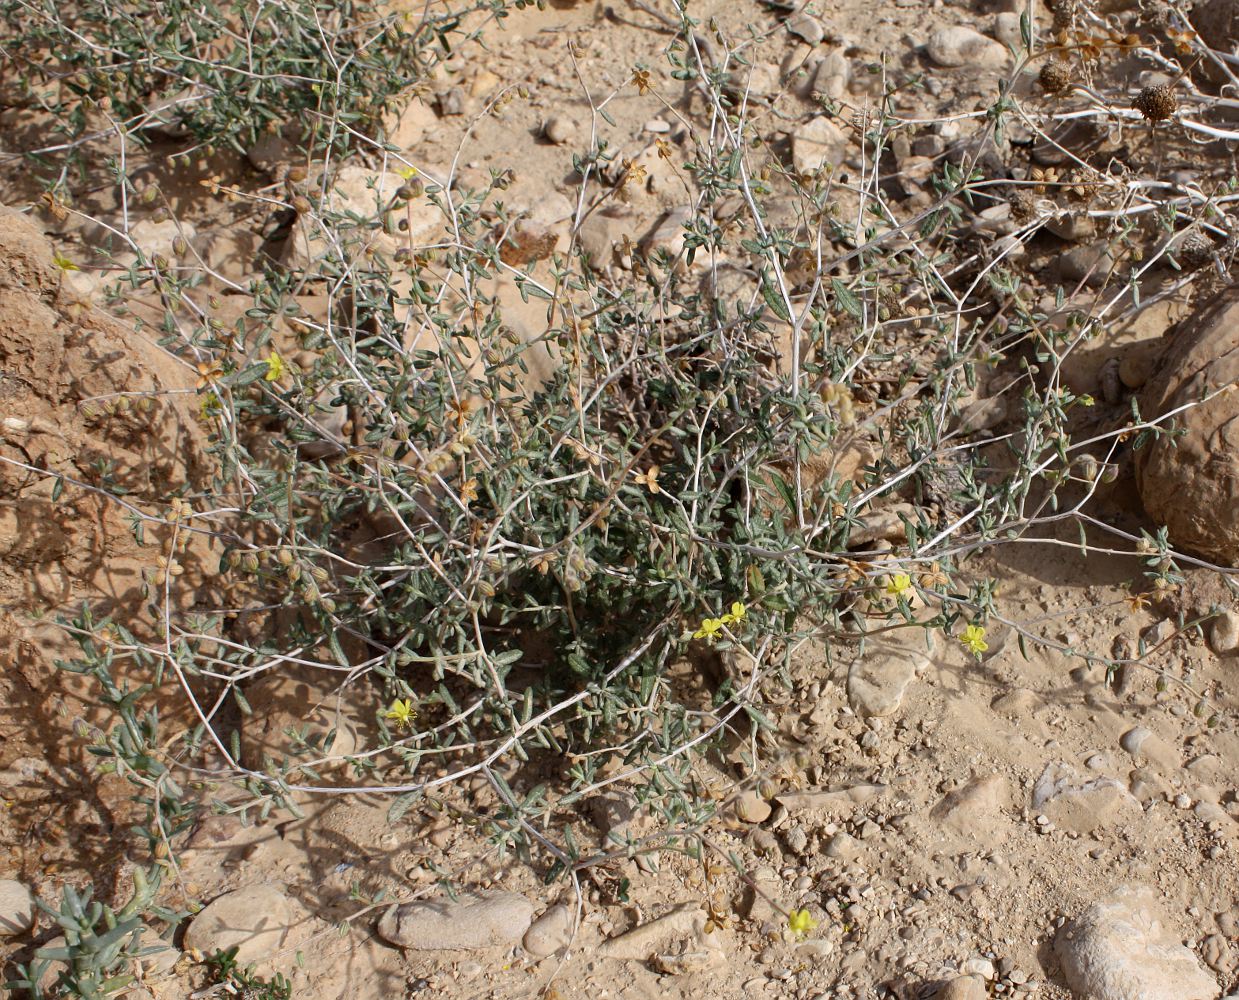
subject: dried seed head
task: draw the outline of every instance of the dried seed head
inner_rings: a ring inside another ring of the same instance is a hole
[[[1213,243],[1207,234],[1198,229],[1193,229],[1183,235],[1172,248],[1172,253],[1176,261],[1184,270],[1195,271],[1208,265],[1212,260],[1215,248]]]
[[[1145,119],[1151,121],[1160,121],[1170,118],[1177,109],[1177,102],[1170,87],[1166,85],[1152,85],[1144,88],[1137,97],[1134,103],[1135,109],[1141,112]]]
[[[1050,60],[1043,64],[1039,76],[1039,83],[1047,95],[1059,95],[1068,91],[1072,85],[1071,73],[1067,64],[1059,60]]]
[[[1075,20],[1078,8],[1077,0],[1046,0],[1046,5],[1053,15],[1053,31],[1058,32],[1066,31],[1071,27]]]
[[[1020,221],[1024,221],[1033,217],[1036,213],[1036,196],[1026,188],[1016,188],[1009,197],[1013,217]]]

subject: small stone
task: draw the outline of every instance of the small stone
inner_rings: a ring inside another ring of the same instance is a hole
[[[772,808],[770,803],[755,791],[747,791],[736,800],[735,811],[738,817],[744,822],[754,824],[763,822],[771,816]]]
[[[547,140],[557,145],[565,145],[573,141],[579,128],[574,120],[562,115],[556,115],[548,118],[543,127],[543,134]]]
[[[1007,47],[1018,51],[1024,48],[1023,35],[1021,25],[1021,14],[1008,11],[998,13],[995,17],[992,32],[994,38]]]
[[[523,938],[523,947],[529,953],[537,957],[547,957],[567,947],[571,943],[573,923],[573,914],[571,909],[562,903],[549,908],[536,920],[530,926]]]
[[[850,860],[856,857],[862,850],[862,846],[858,840],[845,832],[840,832],[830,839],[826,849],[827,856],[844,860]]]
[[[784,840],[790,852],[795,855],[803,855],[808,846],[808,836],[804,829],[798,826],[793,826],[784,835]]]
[[[1099,287],[1109,279],[1115,262],[1108,245],[1104,243],[1097,244],[1077,246],[1059,257],[1058,261],[1060,273],[1064,280],[1077,283],[1082,282],[1091,287]]]
[[[1078,919],[1063,926],[1054,943],[1069,986],[1079,995],[1094,1000],[1216,1000],[1221,990],[1193,953],[1181,944],[1180,935],[1167,927],[1152,890],[1145,887],[1123,886],[1088,908]]]
[[[0,879],[0,937],[10,937],[26,933],[33,928],[37,909],[34,898],[28,888],[18,881]]]
[[[934,995],[934,1000],[987,1000],[987,995],[983,981],[975,976],[965,975],[950,981]]]
[[[966,26],[954,26],[938,30],[931,35],[926,47],[930,59],[938,65],[949,68],[968,65],[980,69],[998,70],[1006,68],[1010,61],[1010,54],[1002,44]]]
[[[278,133],[264,132],[247,151],[247,158],[255,169],[270,175],[275,175],[290,164],[295,152],[295,148],[292,143]]]
[[[1225,610],[1210,624],[1209,633],[1209,643],[1214,652],[1220,655],[1225,655],[1236,651],[1239,647],[1239,614],[1230,610]]]
[[[819,61],[814,71],[810,86],[810,93],[834,100],[842,98],[846,93],[851,77],[850,63],[840,50],[836,50],[829,53]]]
[[[237,947],[236,960],[242,967],[262,960],[285,947],[300,917],[283,887],[277,884],[261,884],[234,890],[216,898],[194,917],[184,936],[185,950],[195,949],[207,955]]]
[[[509,892],[476,892],[461,894],[454,900],[447,896],[395,906],[389,909],[379,922],[378,933],[387,941],[413,951],[445,950],[473,950],[505,945],[521,940],[532,924],[534,904],[523,895]]]
[[[1139,755],[1144,744],[1153,734],[1146,727],[1137,726],[1124,733],[1120,739],[1120,747],[1134,757]]]
[[[811,45],[818,45],[825,37],[825,27],[819,19],[802,11],[789,18],[786,23],[787,31],[794,36],[799,38]]]
[[[979,957],[973,957],[961,964],[960,971],[970,976],[978,976],[987,981],[995,978],[996,974],[995,966],[990,960]]]
[[[656,971],[666,975],[686,975],[704,972],[722,965],[726,963],[726,953],[717,948],[697,948],[685,946],[681,950],[665,953],[657,953],[650,957],[650,965]]]
[[[797,128],[791,135],[791,148],[794,167],[799,174],[812,174],[828,166],[836,167],[843,162],[849,145],[848,136],[835,123],[825,116],[817,116]]]

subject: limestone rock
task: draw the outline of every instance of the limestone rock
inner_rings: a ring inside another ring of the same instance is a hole
[[[826,34],[825,27],[819,19],[807,13],[802,11],[789,18],[786,23],[787,32],[811,45],[817,45],[824,39]]]
[[[1001,43],[963,25],[944,28],[933,33],[928,40],[926,51],[932,61],[940,66],[947,67],[969,66],[980,69],[998,70],[1006,68],[1010,61],[1010,55]]]
[[[26,933],[33,927],[37,910],[33,895],[25,885],[17,881],[5,879],[0,881],[0,937],[10,937]]]
[[[699,902],[687,902],[679,905],[660,917],[645,922],[602,943],[596,952],[600,957],[644,961],[654,955],[672,952],[677,947],[711,947],[721,943],[720,933],[706,934],[705,929],[706,913]]]
[[[958,977],[946,983],[934,996],[934,1000],[987,1000],[988,995],[983,981],[977,976],[968,975]]]
[[[1171,543],[1194,551],[1211,560],[1231,567],[1239,563],[1239,462],[1239,286],[1230,286],[1175,330],[1159,371],[1141,394],[1140,411],[1145,419],[1154,420],[1180,407],[1189,407],[1173,417],[1182,434],[1153,440],[1135,454],[1137,481],[1146,512],[1158,523],[1167,527]],[[1204,402],[1197,402],[1215,389],[1221,392]]]
[[[1032,797],[1032,809],[1045,814],[1057,827],[1078,833],[1085,834],[1114,821],[1126,810],[1132,816],[1140,816],[1139,802],[1116,780],[1106,777],[1086,779],[1072,768],[1059,762],[1048,765],[1034,785]]]
[[[1220,655],[1229,654],[1239,649],[1239,614],[1233,611],[1228,610],[1221,613],[1209,626],[1209,643],[1214,652]]]
[[[1080,996],[1095,1000],[1216,1000],[1221,991],[1194,954],[1181,944],[1179,935],[1166,926],[1153,892],[1146,887],[1122,886],[1106,897],[1094,903],[1076,921],[1066,924],[1057,937],[1054,945],[1070,987]]]
[[[932,646],[926,649],[923,635],[918,634],[907,638],[882,636],[868,642],[864,653],[856,658],[849,669],[847,691],[849,703],[862,717],[887,716],[898,710],[910,683],[929,662],[933,651]]]
[[[1111,279],[1111,273],[1114,267],[1114,259],[1108,246],[1104,243],[1077,246],[1059,257],[1058,262],[1060,274],[1064,280],[1075,283],[1082,282],[1091,287],[1099,287]]]
[[[388,142],[402,150],[409,151],[419,144],[437,127],[438,119],[433,109],[425,101],[415,97],[400,113],[391,113],[385,120]]]
[[[580,225],[577,235],[580,248],[592,269],[600,270],[612,264],[615,260],[617,248],[624,246],[625,237],[631,244],[636,242],[641,224],[633,212],[622,210],[604,210],[591,213]],[[626,267],[631,267],[631,258],[625,252],[619,262]]]
[[[851,78],[850,61],[838,50],[834,50],[823,57],[815,67],[809,89],[809,94],[817,94],[836,101],[845,95]]]
[[[1021,15],[1015,12],[1007,11],[998,13],[994,19],[992,34],[995,39],[1004,45],[1017,51],[1023,48],[1023,41],[1021,25]]]
[[[800,174],[810,174],[829,166],[837,167],[843,160],[846,154],[849,140],[844,131],[829,118],[823,115],[811,119],[796,129],[791,135],[791,149],[794,168]]]
[[[554,115],[546,120],[543,126],[543,135],[550,142],[556,145],[565,145],[572,142],[576,137],[578,129],[577,123],[568,117],[561,115]]]
[[[197,949],[205,955],[237,947],[236,960],[242,966],[258,962],[287,946],[299,915],[281,885],[263,884],[238,889],[216,898],[194,917],[185,934],[184,943],[186,950]]]
[[[558,904],[547,909],[525,932],[522,943],[525,950],[536,957],[547,957],[570,945],[573,929],[573,912],[569,906]]]
[[[1007,780],[1002,774],[992,774],[977,777],[945,796],[931,811],[932,818],[950,825],[962,833],[971,834],[992,830],[1001,817],[1001,811],[1009,805],[1010,793]]]
[[[744,823],[761,823],[771,815],[772,806],[755,791],[747,791],[736,800],[734,808],[736,814]]]
[[[475,950],[510,944],[521,940],[530,928],[533,920],[534,904],[521,894],[507,892],[479,893],[462,893],[454,900],[447,896],[395,906],[385,913],[378,925],[379,936],[390,942],[413,951],[448,950]]]

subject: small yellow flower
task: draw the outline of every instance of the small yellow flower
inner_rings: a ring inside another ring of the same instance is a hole
[[[804,937],[818,926],[807,909],[791,910],[788,917],[788,926],[791,932],[798,937]]]
[[[417,712],[413,708],[411,700],[396,699],[389,710],[385,714],[385,718],[392,720],[400,727],[408,727],[417,716]]]
[[[693,638],[698,639],[704,638],[712,642],[717,639],[722,629],[724,623],[721,619],[715,618],[707,618],[702,621],[700,628],[694,633]]]
[[[913,591],[910,575],[906,573],[897,573],[887,579],[885,587],[886,593],[897,598],[907,598],[911,596]]]
[[[460,490],[460,497],[463,504],[467,506],[478,498],[478,482],[476,478],[472,478],[461,484]]]
[[[983,626],[972,624],[965,628],[960,640],[964,646],[978,657],[989,648],[984,638],[986,630]]]
[[[633,71],[632,81],[638,90],[639,95],[645,96],[652,88],[649,71],[643,68],[639,68]]]
[[[269,369],[263,377],[267,382],[278,382],[284,375],[286,371],[286,366],[283,360],[277,352],[273,349],[266,360]]]
[[[214,393],[210,393],[203,396],[199,404],[199,419],[204,422],[212,419],[222,411],[222,405],[218,397]]]
[[[224,373],[220,364],[215,361],[197,363],[198,377],[195,387],[199,390],[211,385],[220,379]]]
[[[1095,400],[1090,394],[1084,394],[1076,398],[1082,406],[1089,407],[1093,407],[1095,404]]]
[[[397,170],[398,174],[406,181],[409,181],[418,175],[418,170],[414,167],[410,166]]]
[[[733,602],[730,612],[722,616],[720,620],[723,624],[728,624],[737,623],[744,620],[747,614],[746,606],[740,602]]]
[[[661,158],[670,161],[673,155],[673,151],[670,143],[660,138],[655,140],[657,155]]]
[[[72,271],[79,271],[81,267],[58,252],[53,255],[53,263],[61,270],[65,272]]]

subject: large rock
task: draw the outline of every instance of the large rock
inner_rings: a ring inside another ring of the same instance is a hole
[[[527,898],[515,892],[463,893],[455,901],[448,896],[391,907],[378,924],[378,932],[385,940],[410,950],[475,950],[512,944],[521,940],[532,924],[535,907]]]
[[[1239,390],[1239,286],[1233,285],[1172,331],[1171,341],[1159,371],[1142,393],[1140,410],[1145,419],[1155,419],[1186,406],[1172,418],[1181,435],[1154,440],[1136,453],[1137,484],[1146,510],[1155,521],[1168,528],[1171,544],[1189,549],[1209,559],[1230,566],[1239,565],[1239,437]],[[1203,396],[1220,388],[1221,392],[1204,402],[1198,402]]]
[[[297,908],[279,885],[267,884],[246,887],[225,894],[212,901],[193,919],[184,937],[185,950],[196,949],[208,956],[218,951],[237,947],[236,960],[242,967],[261,961],[289,945],[294,928],[301,918]]]
[[[1054,944],[1069,985],[1079,996],[1094,1000],[1216,1000],[1221,991],[1195,955],[1180,943],[1179,936],[1165,926],[1153,892],[1146,887],[1122,886],[1109,896],[1093,904],[1079,919],[1064,926]]]

